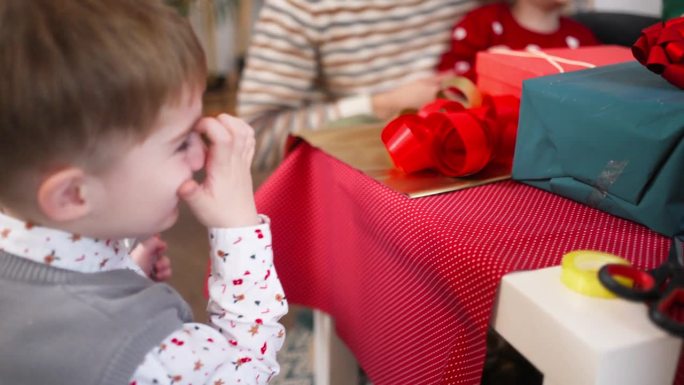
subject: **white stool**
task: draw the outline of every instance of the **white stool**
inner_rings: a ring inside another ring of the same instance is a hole
[[[561,267],[548,268],[507,274],[502,280],[492,321],[493,328],[544,374],[544,385],[671,385],[675,374],[681,346],[681,339],[674,337],[659,329],[648,319],[646,305],[619,299],[602,299],[585,296],[570,290],[560,282]]]

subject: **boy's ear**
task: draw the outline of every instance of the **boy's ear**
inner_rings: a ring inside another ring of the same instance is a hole
[[[82,169],[71,167],[53,173],[43,180],[38,189],[37,195],[38,203],[42,212],[49,220],[59,222],[71,221],[82,217],[89,213],[90,209],[90,205],[86,197],[86,175]]]

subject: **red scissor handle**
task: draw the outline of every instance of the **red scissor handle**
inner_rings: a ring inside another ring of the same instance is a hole
[[[677,311],[681,312],[684,307],[684,288],[680,287],[676,287],[665,294],[663,298],[654,304],[652,304],[649,310],[649,316],[653,322],[672,334],[680,337],[684,337],[684,318],[678,317]]]
[[[618,264],[608,264],[601,267],[598,274],[600,281],[605,288],[622,298],[635,301],[644,301],[653,300],[657,298],[659,294],[656,281],[650,273],[637,269],[631,266]],[[633,287],[625,286],[616,279],[622,277],[633,281]]]

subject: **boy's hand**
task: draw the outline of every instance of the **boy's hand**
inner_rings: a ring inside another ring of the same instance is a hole
[[[172,272],[170,260],[166,254],[167,244],[157,234],[143,241],[134,248],[130,253],[131,258],[143,271],[149,278],[155,281],[160,282],[166,281],[171,278]]]
[[[206,176],[200,185],[194,180],[187,180],[179,189],[178,193],[181,198],[185,200],[199,221],[208,227],[222,228],[252,226],[259,223],[253,195],[252,180],[250,168],[255,148],[254,130],[244,121],[226,114],[222,114],[215,118],[203,118],[195,129],[209,140],[205,169]]]

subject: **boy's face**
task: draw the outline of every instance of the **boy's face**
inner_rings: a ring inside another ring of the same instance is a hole
[[[91,176],[95,179],[96,191],[92,214],[87,235],[102,238],[143,237],[166,230],[174,224],[178,216],[179,198],[177,194],[179,187],[204,165],[204,151],[200,136],[193,130],[201,115],[202,107],[201,92],[184,93],[179,103],[166,105],[161,111],[151,135],[141,143],[123,149],[116,163],[102,174]]]

